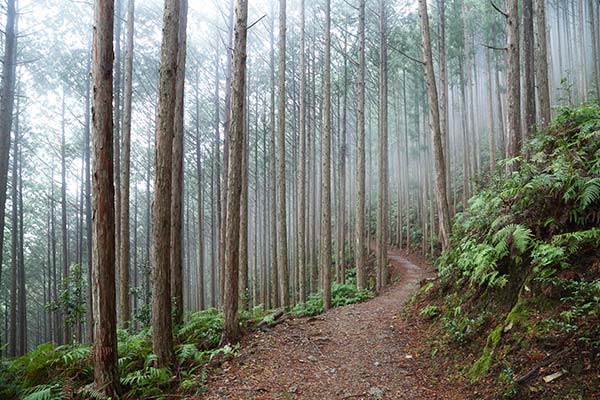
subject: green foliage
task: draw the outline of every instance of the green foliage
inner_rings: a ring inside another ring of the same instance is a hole
[[[151,395],[160,393],[160,387],[168,383],[170,379],[170,374],[168,370],[164,368],[157,368],[150,366],[140,370],[135,370],[129,373],[120,379],[122,384],[131,388],[128,394],[128,396],[133,398]]]
[[[22,394],[23,395],[22,400],[62,400],[64,397],[61,388],[61,384],[47,384],[43,385],[40,385],[24,390]]]
[[[197,343],[204,348],[211,348],[217,346],[219,342],[223,323],[223,315],[216,309],[213,308],[194,313],[189,317],[189,321],[180,328],[177,333],[177,337],[181,343]]]
[[[593,328],[600,312],[600,277],[598,270],[600,239],[600,111],[596,104],[576,108],[558,108],[559,114],[549,131],[535,133],[524,151],[527,156],[501,162],[504,166],[519,167],[513,172],[499,172],[486,187],[469,201],[469,207],[455,218],[452,233],[452,244],[438,260],[440,284],[431,292],[422,294],[435,301],[421,310],[421,314],[432,317],[446,329],[448,338],[461,345],[477,344],[476,338],[485,330],[489,335],[478,358],[467,373],[474,382],[495,370],[508,398],[515,395],[518,386],[514,382],[515,372],[505,358],[513,342],[525,348],[535,343],[536,335],[569,335],[595,352],[600,351],[600,330]],[[505,315],[505,321],[491,329],[485,327],[499,315]],[[500,348],[505,326],[511,338]],[[445,299],[442,306],[436,302],[440,295]],[[494,369],[500,363],[502,370]]]
[[[374,293],[368,290],[358,290],[355,283],[352,279],[348,279],[346,284],[333,283],[331,295],[332,297],[332,307],[338,307],[363,301],[372,297]],[[293,307],[289,312],[290,315],[297,317],[306,317],[318,315],[324,312],[323,300],[320,294],[311,294],[306,303],[300,303]]]
[[[430,304],[422,309],[421,308],[420,315],[425,316],[432,319],[438,316],[439,312],[438,307],[435,305]]]
[[[58,300],[54,302],[50,302],[46,307],[51,311],[60,311],[65,317],[65,322],[71,327],[84,322],[86,313],[86,303],[85,296],[87,285],[86,280],[83,275],[82,267],[78,264],[75,264],[70,267],[70,272],[63,283],[63,289],[60,291]]]

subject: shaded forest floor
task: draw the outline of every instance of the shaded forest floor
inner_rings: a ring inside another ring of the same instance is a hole
[[[317,317],[290,319],[265,332],[255,332],[243,338],[238,356],[210,373],[207,384],[207,390],[201,399],[433,399],[455,399],[464,398],[456,385],[448,381],[450,372],[442,366],[433,366],[427,354],[418,354],[424,332],[417,325],[399,318],[402,307],[419,287],[421,280],[435,276],[426,262],[393,249],[389,253],[393,284],[377,297],[365,302],[333,309]]]

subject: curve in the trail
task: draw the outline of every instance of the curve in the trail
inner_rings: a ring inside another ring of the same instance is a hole
[[[269,332],[259,332],[246,336],[243,340],[239,356],[210,375],[207,390],[201,399],[395,399],[443,399],[448,397],[436,389],[435,379],[431,379],[420,355],[414,353],[413,329],[398,317],[401,308],[419,286],[420,281],[431,275],[426,269],[411,262],[398,251],[390,251],[389,257],[395,283],[371,300],[361,303],[333,309],[315,318],[305,318],[286,321]]]

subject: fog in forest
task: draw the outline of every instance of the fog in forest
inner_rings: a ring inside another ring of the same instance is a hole
[[[452,217],[466,209],[470,199],[500,171],[510,171],[528,151],[529,132],[547,127],[563,106],[575,106],[600,98],[600,14],[597,0],[526,0],[522,1],[438,0],[426,1],[432,59],[428,62],[418,1],[367,0],[362,14],[359,0],[289,0],[282,30],[281,0],[236,1],[246,8],[245,70],[236,70],[234,0],[137,0],[115,0],[112,96],[116,316],[119,326],[137,334],[153,324],[153,256],[155,215],[159,177],[155,176],[161,133],[161,63],[169,30],[163,19],[169,4],[177,3],[180,33],[170,53],[178,56],[177,75],[185,71],[174,92],[183,99],[182,119],[182,153],[177,156],[177,115],[174,130],[173,163],[180,157],[182,168],[173,173],[171,201],[171,237],[162,237],[165,258],[176,244],[170,267],[180,264],[180,280],[170,284],[175,325],[187,320],[192,313],[213,307],[222,310],[231,273],[236,274],[240,310],[289,308],[346,281],[347,272],[375,257],[375,275],[357,276],[359,288],[383,289],[390,281],[386,255],[390,248],[412,249],[427,257],[437,257],[448,244]],[[44,343],[89,343],[92,339],[92,204],[94,119],[91,114],[94,95],[92,41],[95,1],[57,0],[3,0],[0,21],[4,66],[0,121],[0,170],[4,175],[2,263],[0,267],[0,340],[3,357],[20,356]],[[232,243],[240,248],[229,254],[227,212],[230,192],[239,195],[239,235]],[[433,116],[426,67],[432,66],[437,116]],[[361,211],[361,131],[364,135],[364,207]],[[240,257],[233,270],[226,269],[232,255]],[[234,176],[240,180],[239,190],[227,187]],[[240,148],[239,167],[229,151]],[[243,73],[246,82],[239,88],[235,73]],[[441,148],[434,145],[437,125]],[[509,20],[518,24],[515,38]],[[364,222],[356,219],[364,211]]]

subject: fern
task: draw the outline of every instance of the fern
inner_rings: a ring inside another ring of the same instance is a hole
[[[517,255],[523,254],[526,250],[529,244],[532,234],[530,229],[518,224],[509,224],[498,231],[493,237],[492,242],[495,244],[497,253],[501,257],[509,254],[509,244],[511,243],[517,251]]]
[[[177,353],[179,361],[182,363],[186,361],[194,361],[199,362],[202,358],[202,354],[197,348],[195,344],[183,344]]]
[[[58,384],[48,384],[35,386],[31,388],[25,390],[23,394],[22,400],[62,400],[63,396],[61,388],[62,385],[57,383]]]
[[[582,210],[586,210],[591,205],[600,201],[600,178],[594,178],[587,181],[584,186],[583,190],[580,196],[580,202]]]

